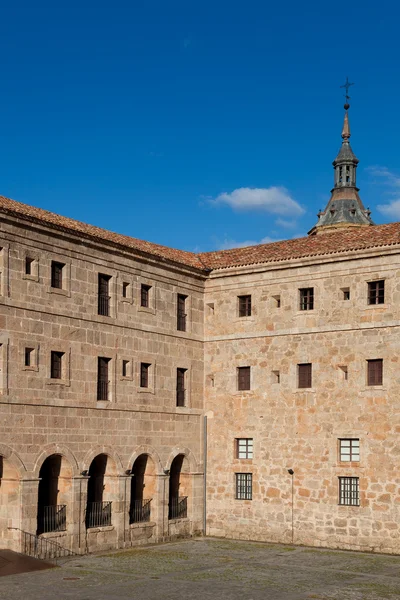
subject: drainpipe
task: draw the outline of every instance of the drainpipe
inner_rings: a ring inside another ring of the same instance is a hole
[[[207,494],[207,488],[206,490],[207,482],[207,416],[204,416],[203,425],[204,429],[203,430],[203,455],[204,473],[203,496],[203,535],[206,536],[207,506],[206,508]]]

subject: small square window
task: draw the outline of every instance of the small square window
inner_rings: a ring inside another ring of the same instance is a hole
[[[141,307],[148,308],[150,307],[150,295],[151,285],[141,284],[141,296],[140,303]]]
[[[245,295],[241,296],[238,296],[238,303],[239,317],[246,317],[251,316],[251,312],[252,308],[251,303],[251,295]]]
[[[312,363],[304,363],[302,364],[298,364],[298,388],[312,388]]]
[[[247,500],[252,500],[252,473],[235,473],[235,486],[236,490],[235,497],[236,499]]]
[[[383,385],[383,359],[374,359],[372,360],[367,360],[367,386],[378,386]]]
[[[346,300],[350,300],[350,289],[348,288],[342,288],[343,300],[348,301]]]
[[[51,367],[50,372],[51,370],[50,377],[53,379],[62,379],[62,369],[64,353],[65,352],[51,351]]]
[[[300,297],[300,310],[313,310],[314,308],[314,288],[301,288],[303,289],[299,289]]]
[[[55,261],[51,261],[51,287],[57,289],[63,289],[63,273],[65,265],[66,264]]]
[[[35,366],[34,363],[34,348],[25,348],[24,359],[24,363],[25,367],[31,367]]]
[[[250,367],[240,367],[237,369],[238,387],[238,391],[243,391],[250,390]]]
[[[383,304],[385,300],[384,292],[384,288],[385,280],[380,280],[378,281],[368,282],[368,304],[370,305],[379,304]]]
[[[236,441],[236,458],[241,459],[253,459],[253,438],[237,438]]]
[[[339,505],[359,506],[359,477],[339,477]]]
[[[339,446],[340,462],[358,462],[360,459],[360,452],[359,454],[360,448],[359,439],[339,439]]]
[[[152,364],[146,363],[141,363],[140,366],[140,387],[143,388],[148,388],[149,386],[149,373],[151,365]]]

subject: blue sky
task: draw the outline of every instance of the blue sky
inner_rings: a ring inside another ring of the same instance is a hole
[[[0,39],[1,89],[0,96],[0,194],[112,230],[178,248],[199,251],[304,235],[316,221],[316,212],[326,204],[333,181],[332,162],[340,146],[343,115],[343,90],[339,89],[347,76],[357,84],[352,87],[350,117],[353,149],[360,160],[358,180],[362,198],[377,223],[400,220],[400,126],[399,111],[400,93],[398,27],[400,8],[396,0],[336,2],[290,0],[281,2],[208,0],[179,2],[172,0],[59,2],[15,0],[0,7],[1,34]]]

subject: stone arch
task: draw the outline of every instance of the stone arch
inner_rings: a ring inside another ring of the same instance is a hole
[[[123,467],[121,459],[117,452],[114,451],[111,447],[107,446],[97,446],[88,451],[85,457],[82,462],[82,471],[85,470],[89,471],[90,467],[94,459],[99,455],[103,454],[109,457],[114,463],[115,473],[109,473],[115,475],[123,473]],[[112,464],[110,463],[108,469],[112,468]]]
[[[140,455],[146,454],[151,458],[155,466],[155,471],[157,475],[163,474],[163,469],[161,461],[159,455],[153,447],[145,445],[142,445],[137,448],[130,457],[127,467],[127,470],[132,468],[132,466]]]
[[[167,461],[166,465],[166,469],[170,470],[173,460],[179,455],[184,455],[186,466],[191,474],[198,472],[198,463],[196,458],[193,453],[189,448],[185,447],[175,447],[171,452]]]
[[[14,468],[18,474],[20,479],[24,479],[23,478],[27,472],[25,465],[17,453],[13,449],[9,447],[4,444],[0,443],[0,454],[5,460],[9,461],[10,465],[14,467]]]
[[[40,454],[36,460],[33,472],[34,477],[39,477],[39,473],[41,468],[43,464],[46,459],[53,455],[60,455],[66,459],[69,463],[72,471],[72,477],[80,475],[78,463],[73,453],[65,446],[53,443],[45,446]]]

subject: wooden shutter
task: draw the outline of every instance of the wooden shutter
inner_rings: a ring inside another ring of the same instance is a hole
[[[310,363],[298,364],[298,388],[312,388],[312,364]]]
[[[238,370],[238,390],[241,391],[250,390],[250,367],[239,367]]]
[[[368,360],[368,378],[367,376],[369,386],[382,385],[383,381],[383,359],[375,359],[373,360]]]

